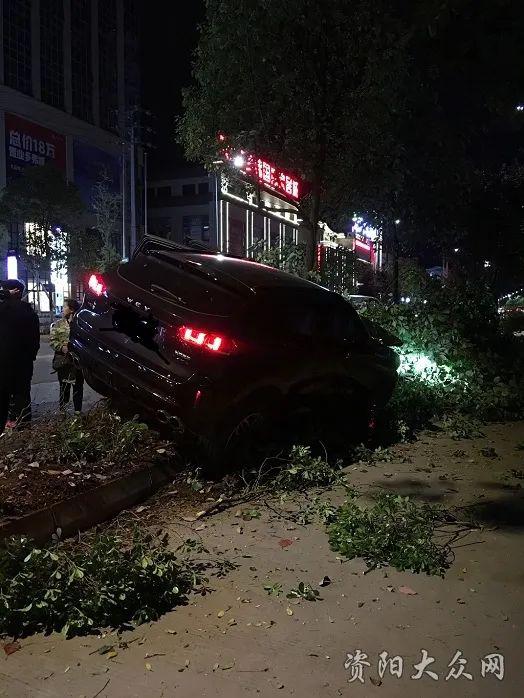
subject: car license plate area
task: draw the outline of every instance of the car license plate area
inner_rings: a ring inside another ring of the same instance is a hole
[[[144,317],[132,310],[118,305],[114,310],[112,320],[113,329],[128,336],[134,342],[138,342],[147,348],[157,352],[158,346],[156,338],[158,327],[158,321],[152,317]]]

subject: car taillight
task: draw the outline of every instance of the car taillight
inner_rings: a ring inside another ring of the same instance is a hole
[[[106,287],[103,280],[102,276],[97,274],[92,274],[89,279],[88,284],[89,289],[97,296],[102,296],[106,291]]]
[[[225,336],[186,326],[183,326],[178,329],[178,338],[184,343],[199,347],[213,353],[222,354],[230,354],[237,350],[237,344],[232,340]]]

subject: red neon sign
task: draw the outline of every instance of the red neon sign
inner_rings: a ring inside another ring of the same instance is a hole
[[[224,157],[228,160],[243,173],[263,186],[285,196],[287,198],[295,201],[299,201],[302,195],[302,182],[294,176],[271,163],[267,160],[242,150],[234,154],[228,147],[222,153]],[[218,138],[220,142],[224,142],[225,138],[223,134],[219,134]]]
[[[370,252],[371,248],[369,244],[362,241],[358,239],[355,239],[355,244],[356,246],[369,252]]]

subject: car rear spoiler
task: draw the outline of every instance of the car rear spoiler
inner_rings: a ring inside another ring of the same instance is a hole
[[[161,249],[183,253],[185,253],[218,254],[220,250],[186,238],[186,242],[183,244],[161,237],[147,234],[143,237],[133,253],[132,260],[139,254],[144,253],[149,246],[153,246],[157,249]]]

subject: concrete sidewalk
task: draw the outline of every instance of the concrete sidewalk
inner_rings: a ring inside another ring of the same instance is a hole
[[[34,412],[37,417],[57,410],[59,397],[59,386],[57,377],[52,368],[53,349],[49,346],[49,338],[46,336],[42,336],[40,350],[34,365],[31,395]],[[84,410],[88,410],[101,399],[101,396],[94,392],[89,386],[85,385],[84,392]]]

